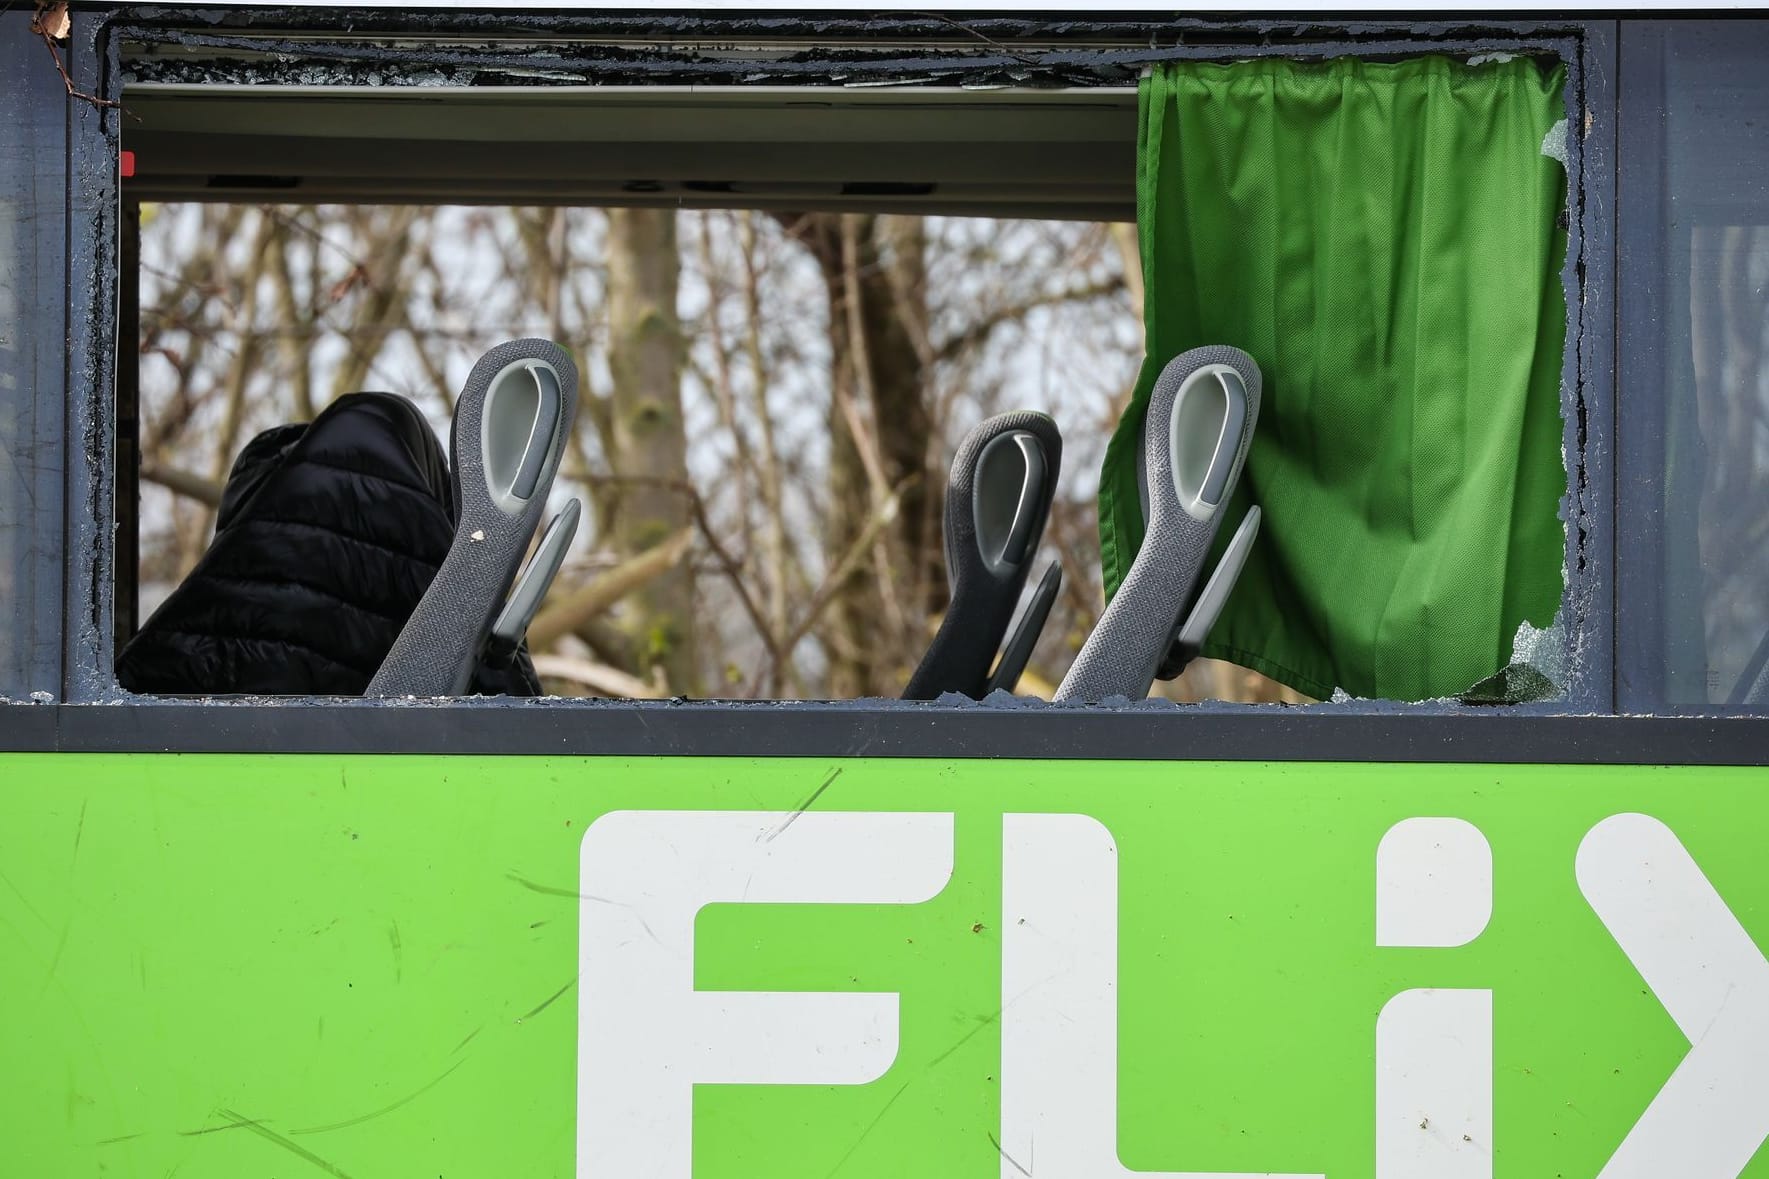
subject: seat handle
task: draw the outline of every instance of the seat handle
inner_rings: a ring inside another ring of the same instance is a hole
[[[505,666],[514,656],[562,565],[567,550],[578,529],[582,511],[581,499],[574,498],[549,523],[527,565],[519,576],[502,610],[493,624],[487,642],[487,658],[496,665]]]
[[[1061,587],[1062,569],[1060,562],[1051,561],[1029,601],[1018,624],[1004,646],[1000,660],[985,687],[984,695],[998,690],[1013,691],[1028,662]]]
[[[1262,518],[1261,508],[1256,505],[1249,508],[1178,630],[1157,673],[1157,678],[1164,680],[1175,678],[1191,660],[1197,657],[1211,629],[1219,617],[1244,567],[1258,534]]]

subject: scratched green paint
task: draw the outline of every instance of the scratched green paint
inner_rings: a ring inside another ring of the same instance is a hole
[[[574,1177],[577,855],[584,826],[611,809],[792,809],[841,765],[818,809],[956,811],[955,876],[923,906],[712,906],[697,923],[696,971],[700,988],[901,991],[901,1048],[892,1070],[869,1086],[701,1087],[695,1097],[696,1174],[706,1179],[998,1175],[1000,817],[1004,811],[1087,812],[1114,831],[1120,852],[1120,1153],[1142,1170],[1323,1171],[1336,1179],[1372,1174],[1374,1018],[1392,994],[1417,986],[1494,988],[1496,1179],[1593,1176],[1683,1054],[1683,1040],[1576,891],[1572,860],[1582,834],[1606,815],[1638,809],[1669,823],[1760,946],[1769,932],[1769,871],[1759,853],[1769,807],[1769,772],[1753,769],[655,759],[41,755],[0,758],[0,1143],[7,1177],[174,1176],[183,1179]],[[1413,815],[1454,815],[1477,823],[1494,847],[1495,905],[1489,930],[1463,949],[1377,949],[1373,930],[1374,848],[1390,824]]]

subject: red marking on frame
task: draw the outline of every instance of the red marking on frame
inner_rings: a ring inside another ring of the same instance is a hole
[[[120,153],[120,169],[122,178],[132,178],[135,174],[135,154],[131,151],[125,150]]]

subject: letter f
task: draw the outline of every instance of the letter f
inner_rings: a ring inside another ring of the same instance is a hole
[[[946,885],[953,868],[953,815],[944,813],[630,812],[606,814],[586,830],[581,851],[578,1179],[689,1179],[692,1172],[692,1093],[695,1084],[866,1084],[885,1073],[898,1051],[898,996],[894,993],[697,991],[694,986],[694,923],[700,908],[714,902],[911,904],[930,899]]]

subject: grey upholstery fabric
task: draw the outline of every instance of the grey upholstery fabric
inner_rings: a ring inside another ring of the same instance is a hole
[[[1182,353],[1165,366],[1152,391],[1143,430],[1145,485],[1148,496],[1148,528],[1132,567],[1058,688],[1055,699],[1060,702],[1095,702],[1114,697],[1145,698],[1202,568],[1223,513],[1219,509],[1207,523],[1195,519],[1180,506],[1175,490],[1168,428],[1178,393],[1187,378],[1205,365],[1224,364],[1239,373],[1248,395],[1248,414],[1230,474],[1230,489],[1239,476],[1256,423],[1261,389],[1261,372],[1248,354],[1228,346],[1208,346]]]

